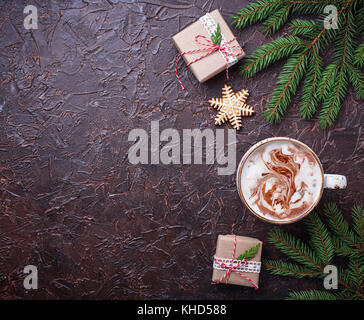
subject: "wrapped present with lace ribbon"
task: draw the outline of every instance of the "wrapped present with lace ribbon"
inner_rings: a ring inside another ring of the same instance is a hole
[[[212,283],[217,284],[221,283],[228,284],[232,284],[244,286],[253,287],[257,290],[258,288],[259,276],[261,268],[261,262],[262,242],[258,239],[247,237],[232,235],[219,235],[217,242],[216,253],[213,259],[213,268]]]
[[[219,73],[225,69],[227,78],[229,80],[228,68],[235,64],[245,55],[243,50],[240,46],[218,9],[206,14],[196,21],[172,37],[173,41],[180,53],[176,58],[175,67],[175,73],[180,84],[185,89],[179,76],[177,63],[181,55],[199,82],[204,82]],[[218,30],[218,42],[213,38]]]

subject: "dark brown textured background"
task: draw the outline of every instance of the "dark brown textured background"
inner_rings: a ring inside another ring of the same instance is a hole
[[[217,165],[131,165],[127,158],[127,152],[132,143],[127,140],[131,128],[143,128],[149,131],[151,120],[160,120],[160,128],[213,128],[216,111],[208,106],[208,98],[220,96],[220,90],[226,81],[224,72],[204,84],[198,84],[186,67],[180,72],[188,91],[182,91],[175,78],[174,63],[177,52],[170,37],[208,11],[219,8],[230,25],[233,11],[249,3],[241,0],[149,1],[84,0],[79,1],[0,1],[0,286],[0,299],[20,298],[159,299],[187,298],[216,299],[282,299],[291,290],[322,288],[322,282],[315,280],[302,280],[273,276],[266,272],[261,273],[260,289],[256,292],[251,288],[211,285],[212,261],[218,234],[232,233],[260,238],[264,243],[263,258],[280,258],[281,254],[266,241],[271,225],[257,219],[242,205],[236,192],[234,176],[217,176]],[[351,206],[362,199],[363,161],[363,102],[356,100],[351,89],[341,109],[338,121],[332,129],[323,132],[315,120],[303,121],[298,116],[298,99],[291,105],[283,122],[277,125],[268,125],[262,118],[263,108],[271,92],[282,63],[278,63],[252,79],[244,80],[238,74],[239,67],[235,66],[230,70],[231,84],[235,90],[246,88],[250,91],[249,104],[256,108],[256,116],[243,119],[243,128],[238,132],[237,161],[256,141],[273,136],[290,136],[308,144],[319,156],[327,173],[347,174],[349,185],[347,190],[326,191],[319,207],[327,200],[337,201],[349,218]],[[248,54],[271,39],[264,37],[261,26],[254,26],[241,31],[231,28]],[[23,10],[26,4],[37,5],[39,13],[39,30],[28,31],[23,28]],[[39,272],[39,289],[26,291],[23,286],[23,267],[29,264],[37,265]],[[304,223],[299,222],[283,228],[305,239]]]

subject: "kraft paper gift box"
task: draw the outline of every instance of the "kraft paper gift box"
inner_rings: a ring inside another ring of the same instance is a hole
[[[213,21],[215,25],[212,29],[210,24],[210,33],[207,29],[206,22],[206,15],[190,25],[172,37],[174,44],[181,53],[188,51],[207,48],[195,42],[195,36],[200,35],[207,37],[207,39],[211,40],[211,31],[215,31],[217,24],[219,24],[223,38],[227,43],[234,38],[234,36],[226,22],[220,13],[218,9],[207,14],[208,16],[207,23]],[[223,53],[218,50],[196,62],[192,63],[189,67],[199,82],[204,82],[224,70],[226,70],[226,61],[223,55]],[[236,54],[242,52],[235,58],[229,57],[230,61],[229,66],[236,63],[239,60],[244,57],[244,53],[238,42],[235,40],[227,44],[231,49],[230,53]],[[206,52],[199,52],[184,54],[183,57],[187,64],[193,61],[197,58],[206,53]],[[239,46],[236,48],[231,48],[235,46]]]
[[[255,287],[252,283],[244,277],[248,278],[258,287],[261,262],[262,242],[257,239],[249,237],[230,235],[219,235],[218,237],[215,258],[222,258],[231,261],[234,248],[235,236],[236,238],[236,247],[234,256],[234,260],[247,250],[255,246],[260,243],[259,249],[254,257],[249,261],[249,265],[245,265],[245,269],[250,270],[255,272],[239,271],[240,275],[236,272],[230,272],[227,283],[244,286]],[[214,269],[221,267],[221,264],[215,265],[215,259],[212,278],[213,283],[219,283],[222,278],[226,273],[226,270],[220,270]],[[226,283],[224,279],[221,283]]]

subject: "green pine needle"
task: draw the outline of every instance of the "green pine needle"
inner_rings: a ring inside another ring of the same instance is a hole
[[[323,101],[319,119],[320,126],[324,129],[332,126],[337,117],[343,101],[346,95],[348,88],[348,81],[347,74],[345,69],[341,67],[338,73],[336,78],[334,78],[334,82],[332,87],[332,90],[327,93],[328,98]]]
[[[315,252],[309,247],[298,239],[291,235],[284,232],[280,229],[273,229],[269,235],[269,242],[275,245],[281,252],[285,254],[293,260],[316,271],[321,270],[322,268],[317,257]]]
[[[329,65],[328,65],[324,71],[323,72],[317,88],[317,96],[319,100],[324,100],[329,97],[333,87],[334,87],[338,69],[338,65],[334,63]]]
[[[353,224],[353,228],[356,234],[356,238],[358,243],[359,243],[359,247],[364,249],[364,208],[359,205],[355,205],[352,210]]]
[[[300,113],[302,118],[307,119],[311,118],[315,114],[317,106],[318,100],[317,94],[319,82],[319,80],[321,77],[323,69],[323,62],[321,57],[315,53],[311,53],[309,57],[311,61],[308,66],[303,87],[303,91],[301,99]]]
[[[364,21],[364,1],[358,1],[357,4],[359,5],[359,9],[357,6],[358,11],[357,16],[358,21]],[[361,22],[358,26],[358,30],[359,34],[363,37],[364,33],[364,24],[362,23]]]
[[[339,297],[335,294],[327,291],[311,290],[307,290],[305,291],[295,291],[288,294],[287,300],[339,300]]]
[[[242,9],[233,16],[234,21],[233,22],[237,28],[243,28],[247,26],[247,25],[251,25],[261,21],[282,7],[282,3],[285,1],[260,0],[255,3],[249,3],[247,7]]]
[[[309,0],[299,1],[289,0],[286,2],[293,3],[293,11],[299,13],[303,14],[316,15],[321,14],[325,11],[324,10],[327,5],[335,5],[339,9],[342,5],[343,0],[318,0],[320,1],[314,0]]]
[[[275,40],[268,44],[262,46],[251,55],[251,58],[246,59],[241,69],[241,75],[244,77],[250,77],[265,68],[277,61],[283,58],[291,55],[298,50],[304,48],[306,41],[294,36],[290,36],[285,38],[279,38]]]
[[[289,58],[287,62],[284,66],[282,71],[278,78],[277,84],[273,91],[271,98],[267,105],[264,113],[264,117],[268,122],[273,123],[278,122],[285,112],[287,108],[291,101],[291,97],[295,94],[300,81],[304,75],[308,65],[308,51],[305,51],[305,53],[294,54]]]
[[[317,253],[317,257],[319,260],[320,264],[325,266],[331,263],[332,259],[334,255],[334,247],[331,240],[330,234],[328,230],[323,223],[316,212],[312,212],[305,220],[307,228],[311,238],[311,242],[310,243],[313,250]]]
[[[252,247],[247,250],[242,254],[240,254],[238,258],[235,259],[237,260],[242,260],[246,259],[247,260],[251,260],[257,253],[259,249],[260,245],[260,243],[259,242],[256,246]]]
[[[348,223],[345,220],[343,215],[341,211],[336,204],[332,203],[328,203],[323,210],[325,214],[329,225],[334,234],[340,239],[348,246],[355,249],[356,248],[358,249],[359,247],[356,241],[354,233],[349,227]]]
[[[357,290],[360,291],[362,287],[364,279],[364,264],[359,262],[361,261],[355,259],[351,259],[353,260],[350,260],[348,265],[349,269],[342,271],[347,273],[348,281],[351,285],[352,287],[356,287]]]
[[[266,21],[262,22],[265,27],[266,35],[271,35],[271,34],[276,32],[287,22],[289,15],[291,7],[289,4],[288,6],[280,8],[280,9],[273,13],[268,17]]]
[[[364,99],[364,76],[358,68],[364,66],[364,48],[363,43],[355,43],[360,34],[363,39],[364,31],[364,19],[363,0],[346,1],[342,0],[324,0],[320,1],[312,0],[299,1],[291,0],[262,0],[250,4],[236,13],[233,17],[233,22],[237,28],[242,28],[262,21],[267,35],[271,35],[281,29],[288,20],[291,13],[315,15],[319,18],[315,20],[294,19],[289,25],[289,30],[292,36],[280,37],[262,46],[252,53],[250,57],[244,60],[241,70],[242,77],[250,77],[284,57],[288,59],[279,77],[270,99],[266,106],[264,117],[268,122],[273,123],[281,121],[295,94],[301,80],[305,75],[300,107],[301,118],[308,119],[313,117],[320,104],[322,104],[319,116],[319,124],[324,129],[332,126],[337,118],[340,110],[348,91],[349,83],[353,86],[358,99]],[[323,9],[328,5],[334,5],[338,9],[336,18],[338,28],[328,28]],[[322,57],[330,45],[334,45],[334,62],[325,67],[323,65]]]
[[[332,243],[334,247],[335,253],[339,256],[345,257],[349,257],[353,258],[360,254],[360,250],[358,248],[354,248],[340,238],[334,237],[332,237]]]
[[[217,29],[213,32],[211,36],[211,40],[214,44],[219,45],[220,45],[222,40],[222,36],[220,26],[221,25],[217,24]]]
[[[322,272],[320,271],[314,270],[310,268],[296,264],[291,263],[283,261],[282,261],[269,260],[264,262],[264,265],[265,269],[270,270],[272,274],[283,276],[290,276],[298,278],[303,278],[308,277],[313,278],[322,276]]]
[[[354,57],[355,65],[359,65],[357,66],[362,67],[364,66],[364,43],[361,43],[356,50]]]
[[[360,99],[364,99],[364,84],[363,79],[364,77],[362,73],[358,68],[348,64],[347,67],[347,73],[349,74],[350,82],[351,82],[356,93],[357,98]]]
[[[316,22],[311,20],[296,19],[291,22],[289,26],[289,30],[292,34],[296,36],[300,36],[307,39],[312,40],[317,36],[317,33],[321,30]]]

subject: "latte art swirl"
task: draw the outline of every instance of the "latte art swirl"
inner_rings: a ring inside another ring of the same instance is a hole
[[[300,186],[296,189],[295,179],[300,168],[300,164],[294,161],[295,155],[284,155],[280,149],[273,149],[269,154],[271,159],[271,163],[267,162],[262,159],[268,171],[262,173],[262,178],[258,183],[252,195],[257,197],[256,203],[263,213],[268,210],[275,212],[268,212],[273,214],[277,211],[278,212],[285,210],[285,215],[288,215],[292,204],[300,202],[303,198],[306,192],[310,192],[307,187],[306,183],[302,181]],[[304,202],[299,208],[295,208],[301,211],[307,209],[308,204]]]
[[[320,179],[321,173],[319,165],[311,153],[299,145],[288,142],[281,143],[274,142],[267,146],[263,146],[255,151],[248,160],[242,174],[242,189],[246,197],[248,204],[258,213],[271,218],[280,220],[290,218],[302,214],[311,208],[321,190],[321,186]]]

